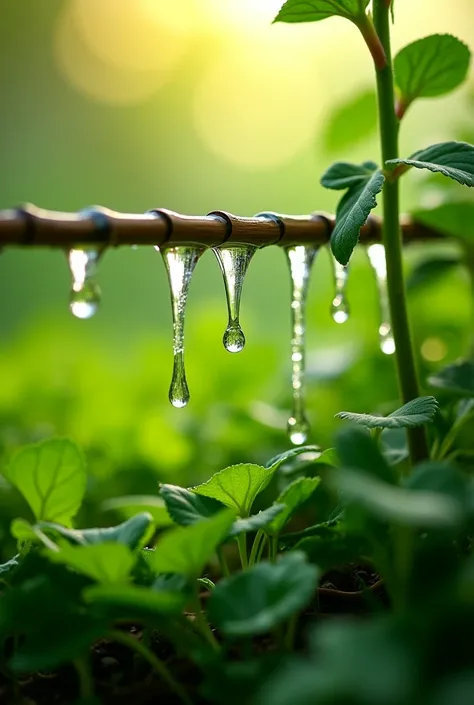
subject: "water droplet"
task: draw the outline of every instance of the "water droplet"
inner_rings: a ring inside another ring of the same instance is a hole
[[[318,248],[312,245],[298,245],[284,248],[289,266],[292,286],[291,318],[292,326],[291,355],[292,371],[292,414],[288,421],[287,430],[291,442],[296,445],[301,445],[306,441],[309,430],[309,426],[305,413],[304,403],[305,389],[304,385],[305,363],[306,304],[310,272]]]
[[[371,245],[367,248],[367,253],[370,263],[375,275],[378,290],[381,321],[379,328],[379,341],[381,351],[385,354],[390,355],[395,352],[395,343],[392,331],[387,284],[387,277],[385,253],[385,247],[381,244],[376,243]]]
[[[67,253],[69,266],[72,278],[72,282],[70,298],[70,309],[74,316],[81,319],[88,319],[96,313],[100,302],[101,294],[100,289],[95,279],[97,264],[102,252],[96,249],[72,249]]]
[[[350,314],[349,306],[346,297],[346,289],[348,277],[348,267],[339,263],[336,259],[332,258],[334,270],[335,290],[335,294],[331,306],[331,314],[334,321],[339,324],[345,323],[348,319]]]
[[[173,330],[173,352],[174,358],[172,379],[169,391],[169,398],[172,405],[177,408],[183,408],[188,402],[190,397],[186,378],[184,360],[184,330],[186,305],[190,282],[196,265],[205,248],[187,245],[179,245],[181,246],[156,248],[162,255],[169,281],[172,308]]]
[[[228,313],[228,324],[223,337],[223,344],[227,351],[233,353],[239,352],[245,347],[245,338],[239,322],[241,296],[243,283],[250,262],[258,247],[250,244],[233,244],[226,246],[214,247],[213,251],[218,261],[224,280]]]

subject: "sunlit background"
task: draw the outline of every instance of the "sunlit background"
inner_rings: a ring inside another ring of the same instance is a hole
[[[203,214],[219,208],[247,216],[265,210],[304,214],[314,210],[335,210],[335,195],[319,187],[319,175],[333,159],[378,159],[370,56],[353,25],[339,18],[306,25],[271,24],[280,0],[11,0],[0,3],[1,154],[0,208],[28,202],[56,210],[76,210],[95,203],[130,213],[163,206],[187,214]],[[224,291],[217,263],[210,252],[200,260],[191,289],[186,327],[186,360],[192,401],[184,411],[171,408],[167,399],[172,363],[171,317],[165,271],[159,254],[150,247],[106,252],[98,268],[104,302],[94,319],[73,320],[68,307],[70,280],[64,252],[5,250],[0,258],[0,433],[4,456],[22,442],[56,433],[69,434],[85,446],[96,478],[106,478],[113,467],[149,467],[148,491],[156,487],[156,479],[180,472],[184,477],[206,476],[223,462],[257,459],[287,447],[284,429],[290,406],[290,338],[289,279],[282,252],[272,247],[256,253],[245,284],[241,314],[248,345],[240,355],[229,355],[220,343],[226,322]],[[396,401],[393,359],[378,349],[378,297],[365,252],[357,252],[349,280],[350,321],[340,326],[329,315],[333,286],[328,252],[320,251],[314,268],[309,301],[308,340],[310,441],[328,445],[334,428],[333,414],[344,408],[367,411]],[[465,353],[470,337],[471,306],[468,277],[455,267],[438,285],[414,290],[409,300],[424,378],[429,370]],[[401,134],[404,154],[431,142],[474,134],[474,85],[472,81],[446,98],[422,101],[410,110]],[[450,32],[474,46],[474,12],[471,1],[396,0],[393,49],[432,32]],[[404,209],[436,205],[442,197],[440,181],[417,176],[403,184]],[[341,120],[340,107],[353,102],[354,118]],[[115,492],[134,490],[129,474]],[[410,263],[423,255],[425,248],[411,247]]]

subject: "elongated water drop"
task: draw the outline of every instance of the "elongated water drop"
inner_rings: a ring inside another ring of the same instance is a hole
[[[348,278],[348,267],[341,264],[333,257],[333,261],[335,288],[335,294],[331,306],[331,314],[334,321],[339,324],[345,323],[349,317],[350,311],[346,296],[346,289]]]
[[[245,337],[239,322],[241,294],[244,278],[251,260],[258,247],[250,244],[237,244],[215,247],[213,251],[219,264],[224,280],[228,313],[228,323],[223,338],[223,344],[227,351],[233,353],[239,352],[245,347]]]
[[[88,319],[96,313],[100,302],[101,294],[100,288],[95,280],[97,265],[101,252],[97,249],[71,249],[68,253],[68,260],[72,278],[72,283],[70,299],[70,309],[75,317],[83,319]]]
[[[172,309],[173,331],[173,352],[174,358],[172,379],[169,391],[169,399],[172,405],[177,408],[183,408],[188,402],[190,397],[186,378],[184,362],[184,334],[185,312],[189,286],[194,269],[205,248],[185,245],[166,248],[156,248],[162,255],[169,280]]]
[[[289,438],[294,445],[301,445],[306,441],[309,430],[309,425],[305,412],[305,392],[304,388],[305,362],[306,307],[310,272],[318,248],[312,245],[298,245],[284,248],[289,266],[292,286],[291,316],[292,330],[291,351],[292,373],[292,414],[288,421],[287,427]]]
[[[390,355],[395,352],[395,343],[392,331],[387,284],[387,273],[386,266],[385,247],[381,244],[376,243],[371,245],[366,249],[370,264],[374,272],[378,289],[380,310],[381,322],[379,328],[379,339],[381,351],[385,354]]]

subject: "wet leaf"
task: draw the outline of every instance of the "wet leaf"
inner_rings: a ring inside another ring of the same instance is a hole
[[[354,21],[360,20],[365,14],[365,10],[371,0],[287,0],[280,10],[274,22],[280,21],[285,22],[306,22],[319,21],[334,16],[339,16]]]
[[[112,542],[122,544],[126,546],[133,551],[141,549],[148,541],[154,533],[154,523],[151,515],[146,512],[142,512],[122,523],[112,527],[85,529],[81,530],[69,529],[57,524],[49,523],[39,523],[38,528],[46,532],[52,532],[60,535],[65,538],[73,544],[86,546],[90,545],[108,543]]]
[[[432,421],[438,409],[438,402],[433,396],[425,396],[423,397],[417,397],[390,414],[386,417],[348,412],[340,412],[335,416],[369,428],[410,428],[422,425]]]
[[[247,463],[230,466],[216,473],[206,482],[190,489],[198,494],[218,500],[230,508],[234,509],[241,518],[249,516],[252,505],[257,495],[267,487],[283,459],[266,468],[259,465]]]
[[[263,562],[243,572],[222,580],[216,586],[209,600],[208,607],[210,621],[228,636],[235,636],[245,637],[265,633],[271,630],[305,607],[310,601],[317,586],[319,572],[317,568],[307,563],[303,553],[291,552],[282,557],[276,564]]]
[[[127,546],[119,543],[105,543],[82,546],[72,546],[64,540],[59,543],[59,551],[48,550],[46,554],[49,560],[55,563],[61,563],[90,578],[100,583],[121,583],[127,581],[136,561],[136,557]]]
[[[452,141],[450,142],[438,143],[416,152],[409,159],[393,159],[385,161],[387,165],[392,165],[403,164],[420,169],[427,169],[433,172],[440,173],[447,177],[452,179],[463,185],[471,187],[474,186],[474,146],[464,142],[458,142]]]
[[[175,573],[196,578],[200,576],[206,564],[217,548],[227,537],[235,518],[235,511],[226,509],[213,516],[186,527],[179,527],[169,530],[158,543],[154,551],[145,551],[146,559],[154,573]]]
[[[51,439],[24,447],[15,455],[5,473],[6,478],[21,492],[30,506],[37,521],[56,521],[68,526],[80,507],[86,489],[86,475],[83,456],[78,447],[69,439]]]
[[[428,384],[431,386],[449,393],[456,396],[465,397],[474,397],[474,363],[467,361],[461,361],[447,366],[428,378]]]
[[[284,509],[273,519],[267,528],[267,532],[274,535],[279,534],[284,526],[301,505],[302,505],[309,499],[316,489],[320,482],[320,478],[300,477],[287,486],[284,491],[280,494],[276,501],[277,505],[283,505]]]
[[[347,162],[336,162],[328,168],[321,178],[321,184],[326,188],[336,190],[346,189],[363,184],[364,186],[378,168],[377,164],[371,161],[367,161],[359,165]]]
[[[361,228],[365,223],[371,211],[377,205],[376,196],[382,190],[385,178],[381,170],[376,170],[367,180],[349,188],[338,204],[336,211],[336,224],[331,236],[331,249],[336,259],[343,265],[347,264],[358,241]]]
[[[449,34],[435,34],[418,40],[405,47],[395,56],[394,63],[395,82],[400,94],[401,102],[406,107],[417,98],[440,96],[453,90],[465,80],[470,62],[470,50],[463,42]]]

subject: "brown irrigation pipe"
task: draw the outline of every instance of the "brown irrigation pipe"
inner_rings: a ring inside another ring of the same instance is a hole
[[[0,249],[5,246],[66,248],[77,245],[118,247],[124,245],[163,245],[196,244],[210,247],[235,242],[252,244],[261,246],[275,244],[283,246],[308,243],[323,244],[328,241],[334,225],[334,216],[319,212],[304,216],[293,216],[267,212],[246,218],[221,211],[214,211],[205,216],[192,216],[182,215],[166,209],[155,209],[143,214],[124,214],[100,207],[87,208],[77,213],[66,213],[46,210],[30,205],[20,208],[0,211]],[[416,240],[433,240],[443,238],[443,233],[417,223],[406,217],[402,223],[403,238],[406,243]],[[381,238],[381,219],[371,215],[361,231],[361,243],[378,242]]]

